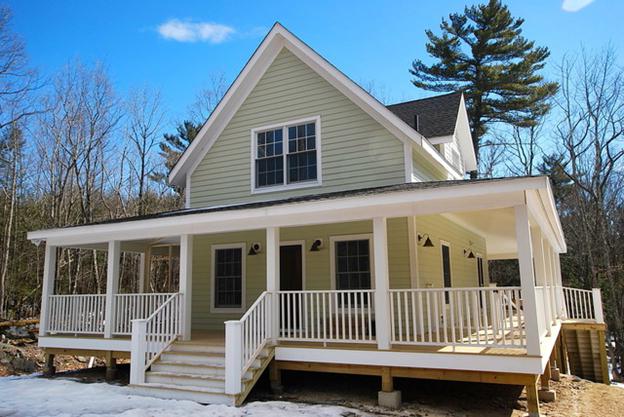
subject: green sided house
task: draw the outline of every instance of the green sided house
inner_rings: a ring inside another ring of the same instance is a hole
[[[31,241],[47,243],[39,345],[50,353],[88,351],[112,357],[131,357],[131,385],[147,395],[240,405],[267,366],[273,383],[278,386],[282,369],[379,375],[382,381],[380,403],[398,406],[401,394],[393,388],[393,377],[414,377],[527,385],[532,412],[537,414],[538,378],[546,394],[552,370],[564,365],[559,342],[566,323],[604,327],[600,292],[562,288],[559,256],[567,249],[547,177],[465,180],[465,173],[477,168],[463,95],[455,93],[386,106],[381,104],[278,23],[270,31],[170,174],[169,182],[185,189],[186,207],[174,212],[29,233]],[[107,294],[62,295],[55,292],[56,252],[60,246],[108,251]],[[170,294],[118,293],[120,253],[142,253],[139,288],[150,277],[151,255],[173,245],[180,261],[179,292]],[[518,259],[520,286],[502,288],[489,283],[488,260]]]

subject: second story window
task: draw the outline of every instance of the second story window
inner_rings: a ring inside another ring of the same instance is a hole
[[[253,182],[252,191],[298,188],[300,187],[318,185],[320,181],[319,130],[319,117],[316,118],[253,130],[252,133],[254,149],[253,174]]]

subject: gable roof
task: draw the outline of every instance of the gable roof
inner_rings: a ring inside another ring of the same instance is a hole
[[[453,93],[436,96],[394,104],[386,106],[387,108],[405,122],[427,138],[453,135],[455,131],[458,115],[458,110],[461,103],[461,92],[453,92]],[[418,127],[416,124],[416,117],[418,117]]]
[[[182,155],[170,173],[169,182],[174,185],[183,186],[188,179],[187,174],[191,173],[201,161],[283,47],[286,48],[333,86],[342,93],[405,144],[411,146],[424,154],[435,164],[439,165],[454,178],[459,179],[463,177],[463,173],[459,172],[437,152],[435,148],[419,133],[393,113],[358,85],[280,24],[275,24],[256,50],[203,126],[195,139]]]

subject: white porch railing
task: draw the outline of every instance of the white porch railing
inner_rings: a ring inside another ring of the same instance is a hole
[[[132,320],[139,319],[145,319],[171,297],[174,293],[138,293],[134,294],[116,294],[114,303],[115,319],[113,330],[113,334],[120,335],[130,335],[132,331]]]
[[[428,345],[462,345],[504,347],[526,347],[526,341],[520,287],[490,287],[486,288],[454,288],[398,289],[390,290],[391,321],[392,325],[391,340],[393,344]]]
[[[225,345],[226,349],[225,358],[226,371],[225,382],[225,393],[230,394],[237,394],[241,392],[242,386],[242,377],[258,357],[271,338],[271,319],[274,313],[273,308],[273,298],[271,293],[264,291],[239,320],[226,321]]]
[[[604,319],[602,306],[601,293],[600,289],[587,290],[567,287],[562,287],[565,304],[565,313],[567,318],[573,320],[593,320],[599,323],[603,323]]]
[[[278,292],[280,325],[278,336],[280,340],[291,341],[337,342],[360,343],[375,343],[374,318],[374,290],[318,290],[314,291],[282,291]]]
[[[179,292],[168,296],[170,297],[146,319],[136,319],[132,321],[131,356],[131,365],[130,380],[131,384],[139,384],[144,382],[145,378],[145,372],[151,365],[168,346],[175,341],[180,334],[181,324],[181,316],[182,296]]]
[[[52,295],[48,296],[48,317],[46,326],[48,333],[100,334],[104,334],[105,306],[105,294],[90,294],[88,295]]]

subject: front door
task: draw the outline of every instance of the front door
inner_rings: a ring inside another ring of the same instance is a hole
[[[303,289],[302,251],[303,247],[299,244],[285,245],[280,247],[280,290],[285,291],[299,291]],[[300,319],[299,314],[301,313],[299,309],[301,294],[296,294],[290,293],[281,297],[283,312],[285,314],[280,314],[282,322],[280,327],[284,332],[296,334],[299,328]]]

